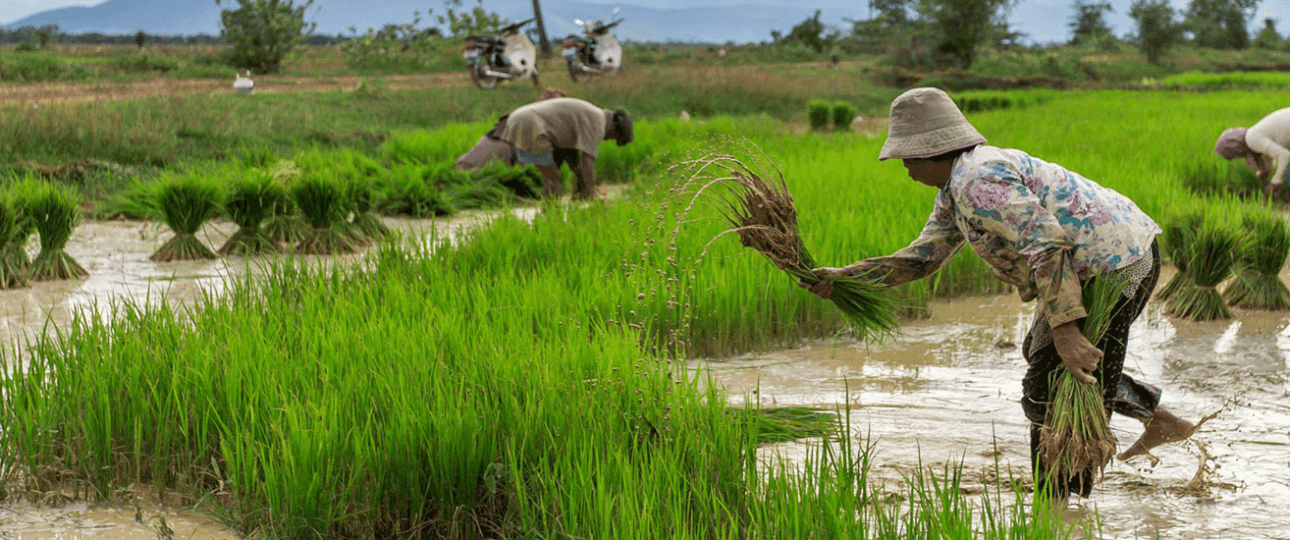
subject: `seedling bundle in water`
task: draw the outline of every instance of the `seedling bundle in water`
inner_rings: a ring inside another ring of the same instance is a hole
[[[220,255],[257,255],[281,251],[279,244],[265,234],[262,225],[274,205],[286,197],[285,191],[270,175],[264,174],[257,177],[244,178],[233,185],[224,203],[224,213],[232,221],[239,226],[239,230],[232,235],[218,251]]]
[[[68,189],[50,184],[44,184],[33,188],[25,195],[27,214],[40,238],[41,249],[30,268],[30,278],[38,281],[69,279],[89,276],[88,272],[64,251],[66,245],[79,219],[78,206],[79,202],[75,194]]]
[[[0,198],[0,289],[7,289],[26,286],[26,268],[21,267],[14,258],[2,251],[11,245],[15,236],[18,232],[18,223],[17,214],[9,201],[4,198]]]
[[[307,224],[297,212],[297,208],[289,194],[294,184],[303,174],[293,161],[281,160],[268,171],[276,184],[280,187],[281,194],[277,195],[275,190],[275,198],[270,206],[269,214],[263,225],[263,232],[267,237],[284,247],[289,247],[295,245],[307,236],[309,229]]]
[[[291,190],[292,198],[310,225],[310,230],[297,246],[298,252],[308,254],[329,254],[355,251],[359,243],[349,232],[345,222],[348,206],[344,198],[344,189],[339,182],[334,179],[312,176],[296,181]]]
[[[1280,279],[1279,274],[1290,254],[1290,228],[1282,218],[1275,215],[1263,213],[1244,217],[1243,232],[1236,254],[1235,263],[1237,269],[1236,277],[1223,293],[1229,305],[1246,308],[1276,310],[1290,309],[1290,292]]]
[[[781,171],[775,168],[776,182],[770,183],[739,160],[727,155],[712,155],[680,165],[694,171],[693,178],[708,182],[697,191],[703,194],[710,186],[723,185],[729,188],[728,196],[717,206],[733,228],[730,232],[737,234],[743,246],[752,248],[767,258],[775,267],[806,284],[813,285],[821,281],[811,272],[816,263],[801,239],[797,224],[797,213]],[[888,333],[896,327],[893,301],[879,289],[879,280],[865,277],[834,279],[831,300],[855,326],[861,336],[867,338]]]
[[[1199,223],[1193,234],[1181,234],[1176,237],[1166,237],[1169,243],[1179,243],[1171,248],[1178,258],[1174,262],[1183,261],[1187,275],[1185,284],[1181,285],[1167,305],[1167,311],[1171,314],[1201,321],[1232,318],[1231,312],[1217,288],[1231,273],[1233,265],[1233,252],[1237,243],[1237,237],[1225,227],[1204,222],[1203,218],[1191,215],[1178,218],[1169,230],[1190,227],[1192,223]]]
[[[1165,241],[1163,247],[1164,254],[1172,261],[1177,273],[1156,294],[1156,299],[1171,302],[1179,291],[1192,285],[1191,275],[1188,271],[1188,263],[1190,256],[1189,246],[1193,245],[1196,237],[1203,225],[1203,214],[1198,212],[1178,217],[1165,224],[1163,228]]]
[[[1089,384],[1078,381],[1067,369],[1060,368],[1050,376],[1050,401],[1046,418],[1040,433],[1040,452],[1049,468],[1045,473],[1054,480],[1061,481],[1077,478],[1086,471],[1102,472],[1115,454],[1116,440],[1109,428],[1109,417],[1104,405],[1102,384],[1098,383]],[[1094,344],[1099,343],[1107,331],[1120,303],[1126,284],[1118,275],[1097,276],[1082,288],[1083,302],[1087,315],[1081,329],[1084,336]]]
[[[195,179],[172,179],[162,184],[157,191],[157,206],[165,223],[173,230],[174,236],[161,246],[150,258],[158,262],[189,260],[212,259],[217,256],[197,238],[196,234],[216,209],[219,198],[218,187],[208,182]]]
[[[386,237],[391,231],[373,210],[373,189],[369,180],[365,178],[357,178],[350,181],[347,187],[352,208],[354,214],[351,223],[352,228],[360,235],[367,239],[378,239]]]

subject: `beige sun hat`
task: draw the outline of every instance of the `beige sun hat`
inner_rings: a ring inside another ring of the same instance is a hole
[[[986,139],[969,123],[951,98],[942,90],[935,88],[914,88],[903,93],[893,101],[890,111],[888,137],[881,150],[879,160],[925,158],[985,143]]]

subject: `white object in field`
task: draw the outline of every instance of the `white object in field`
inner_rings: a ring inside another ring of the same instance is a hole
[[[244,71],[237,74],[233,87],[237,92],[247,94],[254,94],[254,84],[253,80],[249,78],[249,70],[242,70]]]
[[[691,120],[691,116],[687,111],[683,110],[682,110],[680,114],[680,120],[684,122],[687,122]]]
[[[850,129],[856,129],[862,126],[865,121],[864,117],[860,116],[855,116],[850,123]]]

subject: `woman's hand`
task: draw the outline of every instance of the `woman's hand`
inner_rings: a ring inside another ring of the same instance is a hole
[[[1083,335],[1076,323],[1070,322],[1053,328],[1054,345],[1066,368],[1077,381],[1090,384],[1095,383],[1097,379],[1091,374],[1098,366],[1103,355],[1101,351]]]
[[[818,282],[813,285],[799,279],[799,286],[808,290],[813,294],[822,299],[827,300],[831,298],[833,287],[833,280],[851,276],[851,270],[847,267],[838,268],[832,267],[822,267],[811,270]]]

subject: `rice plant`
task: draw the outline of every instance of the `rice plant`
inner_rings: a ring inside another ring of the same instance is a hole
[[[279,192],[271,202],[268,215],[263,224],[262,228],[265,236],[285,249],[296,245],[308,235],[308,224],[300,214],[287,189],[275,180],[279,187]]]
[[[1232,312],[1216,288],[1231,275],[1234,260],[1233,253],[1238,241],[1234,233],[1219,224],[1205,223],[1190,241],[1181,245],[1189,279],[1186,285],[1181,286],[1167,306],[1167,313],[1200,321],[1232,318]]]
[[[1243,308],[1277,310],[1290,309],[1290,292],[1281,280],[1279,275],[1290,253],[1290,227],[1282,217],[1264,212],[1248,214],[1243,220],[1241,239],[1235,255],[1236,278],[1224,290],[1224,297],[1230,305]]]
[[[30,278],[37,281],[56,280],[79,278],[88,276],[88,272],[65,252],[65,247],[80,218],[78,207],[80,201],[72,189],[46,183],[35,187],[29,192],[23,195],[26,201],[27,214],[40,238],[40,251],[32,263],[30,269]]]
[[[1049,468],[1041,474],[1062,483],[1078,478],[1090,471],[1100,473],[1115,455],[1116,439],[1109,427],[1109,415],[1103,402],[1103,389],[1100,383],[1083,383],[1076,379],[1068,369],[1059,368],[1050,375],[1050,400],[1044,424],[1040,432],[1040,454]],[[1094,278],[1082,288],[1083,303],[1087,315],[1082,324],[1081,331],[1090,342],[1097,344],[1102,340],[1117,312],[1126,285],[1123,279],[1113,275],[1102,275]]]
[[[166,225],[174,232],[174,236],[157,249],[151,256],[151,260],[160,262],[189,260],[212,259],[217,257],[196,235],[217,209],[219,202],[219,189],[212,183],[206,180],[194,177],[181,177],[164,180],[158,187],[156,205]]]
[[[262,226],[275,204],[279,203],[285,196],[283,189],[270,175],[260,174],[242,178],[234,183],[223,203],[223,213],[240,228],[217,250],[219,255],[237,255],[246,256],[280,252],[282,247],[264,232]]]
[[[807,113],[811,128],[817,130],[823,130],[828,127],[832,110],[831,104],[824,100],[810,100],[807,105]]]
[[[706,184],[699,188],[696,197],[713,185],[724,184],[730,186],[731,196],[721,204],[722,213],[743,246],[751,248],[763,255],[777,268],[804,283],[813,285],[821,281],[812,273],[815,263],[798,232],[797,213],[781,171],[775,170],[778,177],[772,185],[739,160],[727,155],[711,155],[682,165],[694,172],[691,181],[700,180]],[[893,301],[879,289],[879,279],[872,276],[860,276],[853,278],[835,279],[830,300],[844,313],[860,335],[866,339],[886,334],[896,327]]]
[[[833,127],[838,130],[848,130],[852,121],[858,113],[857,108],[849,102],[844,100],[840,100],[833,103],[832,113]]]
[[[296,248],[298,252],[306,254],[322,254],[345,253],[356,251],[360,244],[349,232],[346,221],[347,205],[345,198],[345,189],[337,180],[321,175],[311,175],[295,182],[291,189],[292,200],[299,209],[309,224],[309,231],[300,241]]]
[[[357,234],[366,239],[381,239],[389,235],[391,231],[381,220],[373,209],[373,189],[370,181],[366,178],[357,177],[348,181],[347,190],[353,214],[350,224]]]
[[[1174,218],[1163,226],[1163,253],[1172,263],[1176,270],[1174,275],[1156,294],[1156,299],[1167,302],[1172,301],[1179,291],[1191,286],[1192,278],[1188,268],[1190,256],[1190,247],[1195,244],[1196,238],[1204,224],[1204,212],[1192,212]]]
[[[8,289],[20,287],[27,285],[26,273],[27,269],[21,266],[17,260],[4,251],[0,252],[0,289]],[[7,198],[0,197],[0,251],[4,249],[13,244],[19,228],[17,214]]]
[[[31,193],[31,188],[23,184],[19,184],[10,192],[3,195],[2,199],[9,209],[13,217],[13,227],[6,240],[0,243],[0,265],[4,265],[13,273],[10,277],[12,286],[26,286],[30,272],[31,260],[27,253],[26,248],[28,242],[35,230],[35,225],[30,215],[28,200],[26,194]]]

